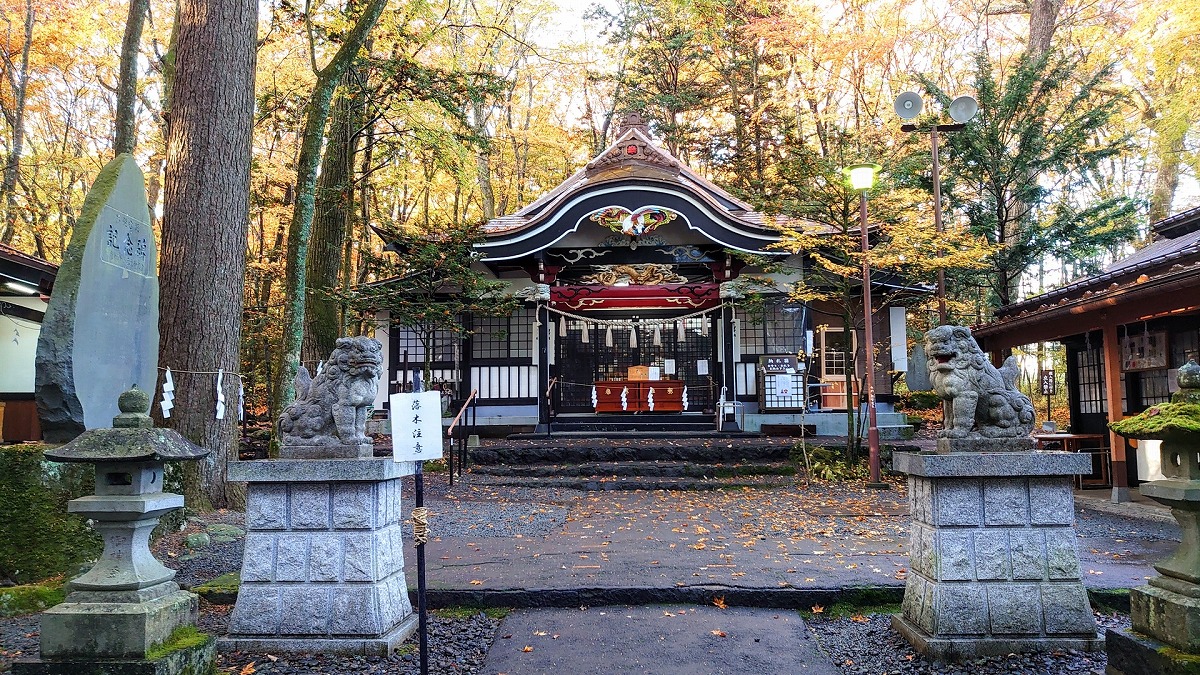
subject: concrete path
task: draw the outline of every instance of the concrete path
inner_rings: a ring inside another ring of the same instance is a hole
[[[430,502],[432,539],[427,547],[428,583],[434,606],[453,604],[521,607],[682,602],[705,604],[722,595],[731,606],[798,607],[827,603],[841,593],[863,586],[891,589],[883,600],[899,598],[908,565],[908,503],[901,483],[882,493],[852,484],[696,493],[652,492],[585,493],[561,503],[506,501],[512,498],[474,491],[467,483],[456,499]],[[1081,570],[1088,588],[1130,588],[1154,573],[1150,564],[1174,550],[1179,534],[1173,525],[1087,509],[1077,509]],[[538,535],[507,529],[501,537],[487,520],[504,501],[504,519],[535,519],[549,513],[555,522]],[[415,560],[411,548],[406,557],[411,586],[415,586]]]
[[[732,607],[725,609],[709,606],[659,605],[520,610],[506,616],[481,671],[487,675],[564,675],[609,675],[622,672],[664,675],[706,675],[760,673],[791,673],[799,675],[833,675],[840,672],[820,649],[804,623],[794,611]]]

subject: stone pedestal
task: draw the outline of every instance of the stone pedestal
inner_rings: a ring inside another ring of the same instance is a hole
[[[405,583],[401,529],[401,467],[388,458],[272,460],[230,463],[229,480],[248,482],[245,546],[240,588],[229,626],[229,636],[221,640],[222,648],[271,652],[315,652],[387,655],[417,628]]]
[[[901,614],[893,617],[893,625],[920,653],[940,661],[968,659],[981,656],[1056,649],[1095,650],[1103,648],[1081,578],[1074,526],[1072,476],[1090,471],[1089,455],[1028,452],[977,453],[955,452],[948,454],[896,453],[893,468],[907,474],[912,518],[910,564]]]

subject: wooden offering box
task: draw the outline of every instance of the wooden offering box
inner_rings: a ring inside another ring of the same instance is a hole
[[[595,381],[596,391],[596,413],[645,412],[683,412],[683,382],[676,380],[640,381],[626,380]],[[622,391],[626,391],[626,406],[622,407]],[[653,388],[653,411],[650,407],[650,392]]]

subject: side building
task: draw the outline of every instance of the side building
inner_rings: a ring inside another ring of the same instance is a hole
[[[41,433],[34,399],[35,359],[38,340],[49,296],[58,270],[57,266],[42,259],[22,253],[8,246],[0,245],[0,441],[11,442],[41,440]]]
[[[1113,501],[1129,500],[1129,490],[1143,481],[1161,478],[1158,441],[1131,442],[1108,431],[1107,424],[1166,401],[1177,388],[1176,371],[1190,359],[1200,359],[1200,207],[1152,224],[1150,243],[1102,271],[1043,294],[998,310],[994,320],[972,330],[983,348],[995,354],[1007,354],[1013,347],[1043,341],[1062,342],[1066,351],[1065,379],[1070,407],[1070,434],[1098,437],[1095,479],[1112,486]]]
[[[486,224],[478,270],[508,283],[512,294],[524,300],[524,307],[508,317],[463,316],[468,337],[437,336],[432,385],[445,387],[458,401],[477,389],[479,424],[511,429],[553,429],[555,421],[574,416],[674,413],[713,420],[721,412],[723,429],[735,425],[749,431],[793,430],[804,423],[820,434],[845,435],[848,406],[857,406],[864,365],[861,326],[843,326],[841,310],[831,305],[790,301],[786,291],[806,272],[804,258],[775,248],[781,225],[820,227],[761,214],[693,171],[653,143],[647,126],[633,113],[623,121],[615,142],[578,172],[528,206]],[[892,375],[906,369],[904,307],[884,307],[875,312],[878,362],[876,381],[883,434],[906,432],[903,415],[891,411]],[[402,327],[389,328],[388,377],[393,391],[412,380],[404,370],[424,361],[422,340]]]

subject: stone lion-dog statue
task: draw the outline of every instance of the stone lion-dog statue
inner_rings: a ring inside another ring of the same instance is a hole
[[[946,438],[964,438],[968,437],[1001,438],[1027,437],[1032,430],[1034,411],[1030,399],[1015,387],[1018,369],[1015,357],[1010,356],[999,369],[993,366],[967,327],[944,325],[929,331],[924,335],[930,381],[934,390],[945,402],[945,428],[939,435]]]
[[[304,366],[300,366],[296,378],[296,399],[281,415],[278,426],[282,445],[314,446],[356,446],[373,443],[365,434],[368,408],[374,403],[382,370],[382,345],[374,339],[365,337],[338,338],[335,347],[323,369],[313,379]]]

